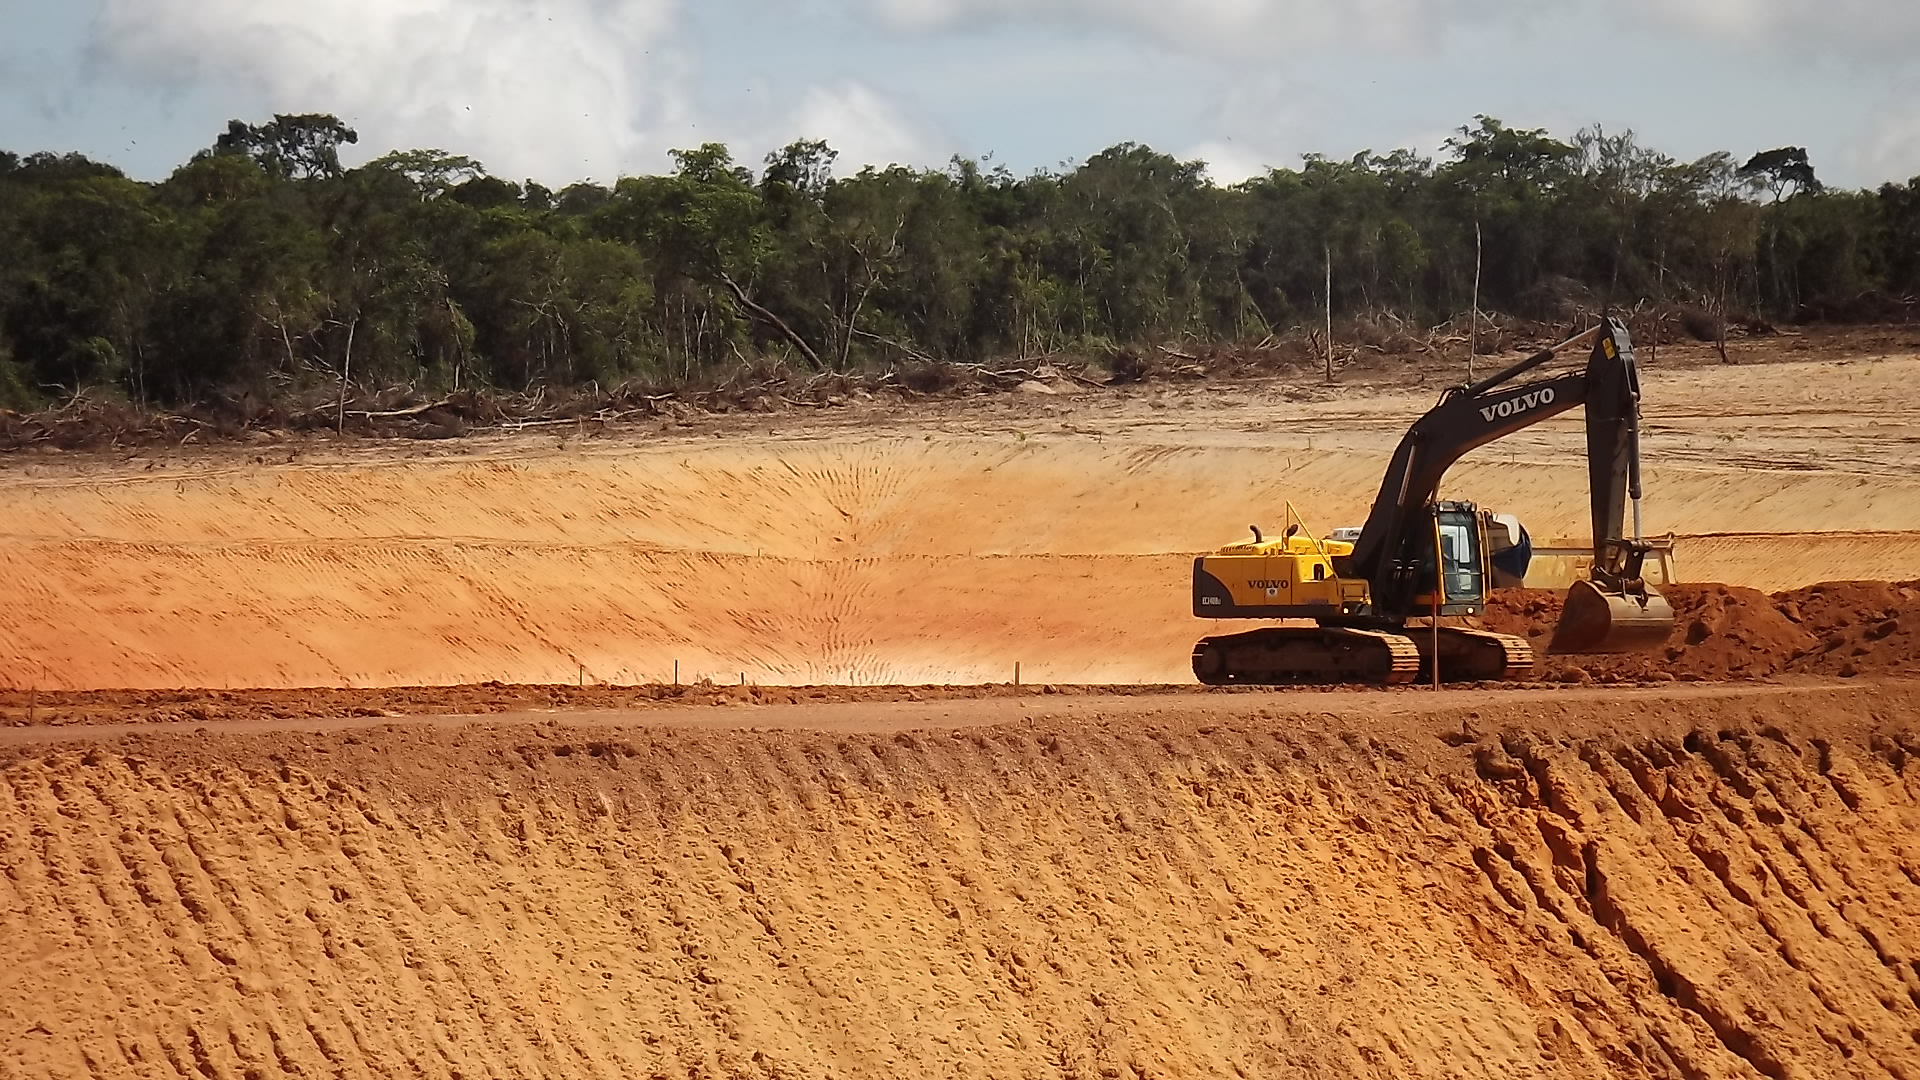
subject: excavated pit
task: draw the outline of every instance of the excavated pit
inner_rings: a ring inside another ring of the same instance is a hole
[[[413,460],[376,446],[340,462],[13,468],[0,481],[0,689],[391,687],[483,683],[686,683],[857,684],[1010,682],[1076,683],[1191,682],[1191,645],[1223,626],[1190,616],[1191,556],[1243,536],[1248,522],[1275,526],[1289,500],[1322,529],[1364,520],[1388,448],[1273,450],[1278,433],[1243,436],[1251,445],[1122,432],[1109,439],[988,434],[777,442],[751,438],[554,453],[527,447]],[[1743,534],[1681,545],[1686,577],[1774,588],[1807,586],[1825,577],[1920,574],[1920,487],[1908,473],[1845,477],[1663,466],[1650,529]],[[1450,475],[1451,490],[1520,515],[1538,537],[1579,534],[1587,508],[1585,471],[1578,458],[1465,460]],[[1883,533],[1804,537],[1810,504],[1827,508],[1818,524]],[[1396,404],[1385,438],[1405,422]]]
[[[1217,706],[932,732],[916,721],[848,735],[542,726],[391,727],[355,732],[154,734],[85,746],[12,748],[0,775],[0,1077],[806,1077],[849,1076],[1920,1077],[1920,783],[1920,687],[1890,684],[1842,689],[1678,688],[1619,703],[1546,697],[1428,713],[1382,695],[1293,712],[1282,699],[1220,699]]]

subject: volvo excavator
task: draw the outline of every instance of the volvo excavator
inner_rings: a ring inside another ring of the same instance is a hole
[[[1192,653],[1193,672],[1203,684],[1387,684],[1513,680],[1528,676],[1536,658],[1528,640],[1459,623],[1483,611],[1492,579],[1516,583],[1526,572],[1527,537],[1514,521],[1466,502],[1436,500],[1442,478],[1455,461],[1480,447],[1576,407],[1584,407],[1592,518],[1593,566],[1570,590],[1547,651],[1551,654],[1622,653],[1664,646],[1675,619],[1670,603],[1643,580],[1642,564],[1651,547],[1642,540],[1638,377],[1628,329],[1619,319],[1604,315],[1596,326],[1472,385],[1448,388],[1437,405],[1412,425],[1395,452],[1364,526],[1344,539],[1318,538],[1306,530],[1296,511],[1280,539],[1268,539],[1254,526],[1252,539],[1196,558],[1192,578],[1193,613],[1198,618],[1294,621],[1200,640]],[[1518,382],[1566,350],[1592,345],[1585,369]],[[1633,537],[1623,535],[1628,498],[1633,510]]]

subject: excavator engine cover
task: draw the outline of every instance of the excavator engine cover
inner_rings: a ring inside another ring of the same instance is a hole
[[[1676,621],[1671,604],[1652,587],[1644,587],[1644,596],[1633,592],[1611,593],[1587,579],[1574,582],[1565,600],[1563,611],[1547,649],[1548,654],[1615,654],[1658,650],[1666,644]]]

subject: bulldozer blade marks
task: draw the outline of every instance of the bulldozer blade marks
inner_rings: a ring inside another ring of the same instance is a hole
[[[1578,581],[1569,590],[1560,620],[1546,650],[1549,655],[1625,653],[1655,651],[1667,643],[1676,618],[1669,601],[1649,587],[1645,597],[1605,592],[1590,581]]]

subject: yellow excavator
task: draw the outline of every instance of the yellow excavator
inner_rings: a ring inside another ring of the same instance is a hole
[[[1676,619],[1670,603],[1643,580],[1642,564],[1651,547],[1642,540],[1638,376],[1627,326],[1607,315],[1596,326],[1470,386],[1448,388],[1437,405],[1413,424],[1395,452],[1364,527],[1321,539],[1308,532],[1291,506],[1285,534],[1269,540],[1254,526],[1253,538],[1196,558],[1191,586],[1195,617],[1295,622],[1202,638],[1193,649],[1192,668],[1202,684],[1386,684],[1515,680],[1528,676],[1536,658],[1528,640],[1459,623],[1483,612],[1490,582],[1517,583],[1525,574],[1530,542],[1516,521],[1464,502],[1435,499],[1444,473],[1466,453],[1572,408],[1585,407],[1594,555],[1587,577],[1573,583],[1548,648],[1549,654],[1602,654],[1653,650],[1665,644]],[[1591,343],[1592,350],[1584,369],[1516,384],[1563,352]],[[1633,536],[1623,536],[1627,499],[1633,508]]]

